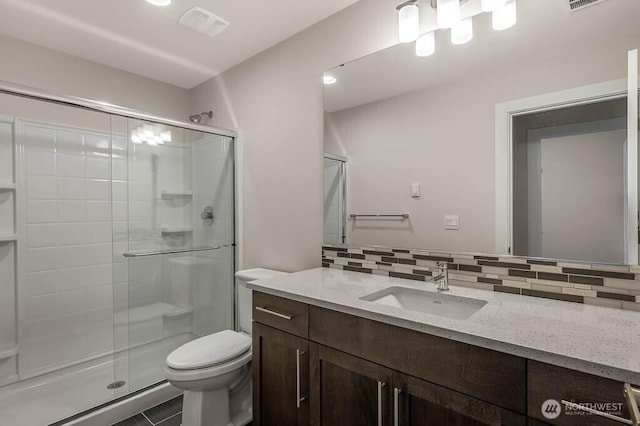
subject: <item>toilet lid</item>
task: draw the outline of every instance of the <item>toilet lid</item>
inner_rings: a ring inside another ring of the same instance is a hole
[[[229,329],[200,338],[196,339],[183,345],[168,355],[166,362],[168,367],[175,369],[192,369],[205,368],[226,362],[243,354],[249,350],[251,346],[251,338],[247,335],[230,330]]]

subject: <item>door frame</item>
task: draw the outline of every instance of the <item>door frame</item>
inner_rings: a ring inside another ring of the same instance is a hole
[[[348,183],[348,168],[347,166],[348,162],[348,158],[345,156],[329,153],[324,153],[323,160],[328,159],[341,162],[342,186],[342,198],[341,202],[343,207],[341,212],[342,244],[346,244],[348,239],[347,236],[347,213],[348,197],[347,193]],[[323,185],[324,183],[324,175],[323,177]]]
[[[512,209],[513,189],[512,177],[513,173],[513,152],[512,148],[513,138],[513,118],[520,115],[546,111],[614,99],[618,99],[628,96],[628,79],[619,79],[545,94],[496,104],[495,111],[495,252],[502,254],[512,254],[513,240],[513,213]],[[629,232],[632,227],[637,229],[637,215],[630,215],[627,226],[628,230],[627,254],[626,264],[638,264],[638,232]],[[631,184],[628,189],[628,210],[633,209],[637,211],[638,201],[637,184]],[[631,161],[631,149],[627,161],[627,180],[632,179],[636,182],[638,174],[638,160]]]

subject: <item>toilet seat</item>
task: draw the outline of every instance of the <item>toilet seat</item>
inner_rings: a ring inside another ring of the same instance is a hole
[[[225,330],[220,332],[199,338],[187,343],[175,350],[167,357],[166,364],[168,368],[175,370],[190,370],[207,368],[230,363],[243,355],[251,349],[251,338],[244,333],[240,333],[230,330]]]

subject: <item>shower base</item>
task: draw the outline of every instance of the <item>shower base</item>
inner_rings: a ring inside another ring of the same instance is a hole
[[[172,350],[192,339],[194,335],[186,333],[140,346],[111,355],[9,385],[0,388],[0,417],[2,424],[26,426],[46,426],[79,413],[163,380],[164,376],[164,360]],[[123,380],[125,385],[109,389],[109,385]]]

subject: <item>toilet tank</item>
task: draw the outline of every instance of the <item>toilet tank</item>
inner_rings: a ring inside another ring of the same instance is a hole
[[[246,283],[255,280],[271,278],[280,275],[288,274],[284,272],[261,268],[256,268],[236,272],[236,301],[237,305],[238,331],[242,331],[251,334],[252,324],[252,290],[246,287]]]

